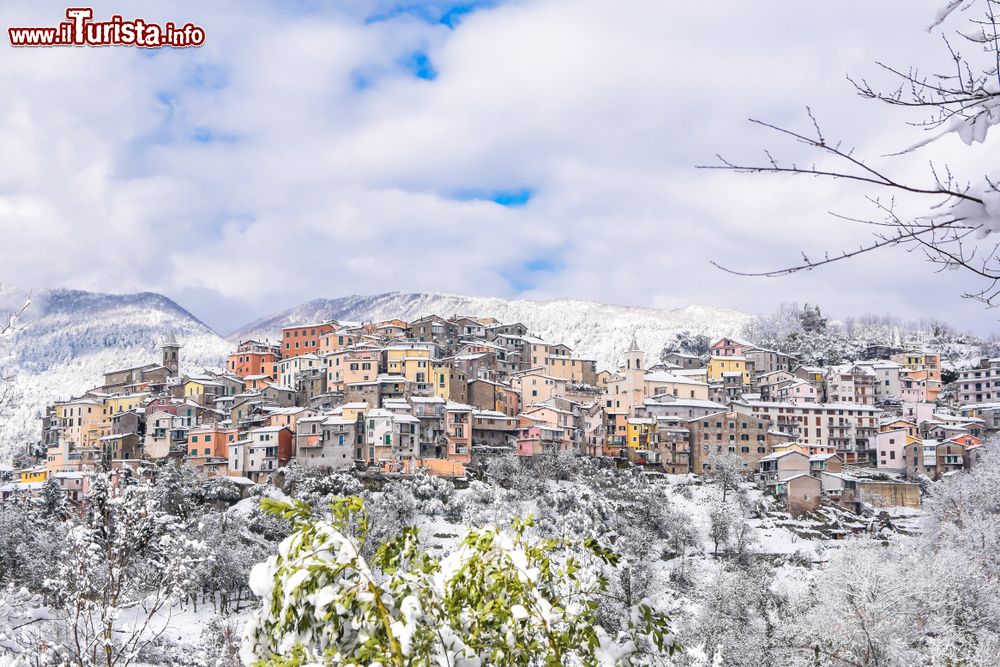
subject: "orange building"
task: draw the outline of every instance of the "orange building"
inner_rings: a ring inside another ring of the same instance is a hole
[[[199,469],[208,459],[215,458],[228,459],[229,451],[229,444],[237,440],[238,432],[237,428],[219,428],[214,425],[206,425],[189,430],[187,434],[187,460],[193,466]]]
[[[304,354],[318,354],[320,350],[320,343],[323,338],[335,330],[338,323],[331,321],[326,323],[288,327],[283,329],[281,350],[283,358],[287,359]]]
[[[331,353],[341,351],[362,341],[363,336],[360,332],[341,329],[323,335],[320,339],[318,351],[316,353],[320,356]]]
[[[252,340],[240,343],[235,352],[229,355],[228,362],[228,371],[242,378],[254,375],[264,375],[275,377],[277,361],[281,359],[281,350],[279,346]]]

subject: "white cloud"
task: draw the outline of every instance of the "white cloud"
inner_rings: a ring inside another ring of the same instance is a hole
[[[133,49],[9,49],[0,64],[0,141],[8,158],[0,167],[0,228],[18,250],[5,257],[3,279],[22,284],[61,285],[113,291],[147,289],[174,295],[209,322],[225,330],[252,316],[312,297],[398,289],[509,295],[526,261],[552,256],[558,269],[525,273],[528,295],[592,298],[611,302],[670,306],[699,301],[763,311],[784,300],[819,301],[835,312],[894,311],[904,315],[928,314],[928,302],[941,316],[986,329],[993,320],[979,306],[959,301],[962,276],[937,276],[915,257],[899,252],[778,282],[744,281],[710,268],[708,260],[769,269],[808,252],[859,242],[867,233],[825,217],[827,209],[854,211],[860,191],[842,184],[775,180],[693,170],[719,151],[745,159],[775,141],[742,122],[748,115],[801,124],[803,104],[810,103],[830,129],[877,153],[909,143],[896,117],[854,98],[844,73],[870,70],[876,58],[908,63],[937,47],[937,38],[922,32],[937,0],[827,3],[698,3],[519,0],[467,15],[455,31],[403,15],[364,25],[365,3],[352,4],[350,13],[301,4],[295,14],[269,3],[118,3],[122,14],[202,23],[209,37],[203,49],[150,54]],[[6,25],[55,23],[59,14],[26,2],[6,4],[0,16]],[[454,198],[457,193],[523,189],[535,193],[527,206],[516,208]],[[416,51],[427,51],[438,78],[421,81],[399,64]],[[986,161],[989,152],[955,153],[958,160]],[[923,176],[925,155],[906,167]]]

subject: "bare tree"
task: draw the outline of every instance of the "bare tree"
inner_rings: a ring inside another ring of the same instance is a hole
[[[24,303],[18,309],[7,314],[6,322],[0,325],[0,341],[13,335],[18,331],[24,328],[21,319],[31,303],[30,293]],[[12,403],[15,398],[11,378],[7,373],[0,371],[0,415]]]
[[[948,166],[930,165],[928,183],[918,184],[896,177],[891,169],[877,168],[839,141],[828,140],[812,112],[807,106],[811,129],[797,131],[752,118],[750,122],[808,147],[826,161],[804,165],[779,160],[767,149],[763,163],[741,164],[717,155],[720,164],[699,167],[749,173],[792,174],[846,180],[877,187],[880,194],[866,196],[876,212],[869,218],[833,216],[875,228],[874,239],[853,248],[811,257],[803,251],[801,261],[782,268],[762,271],[742,271],[712,263],[722,270],[741,276],[782,276],[842,261],[897,245],[921,253],[942,270],[958,269],[969,273],[977,285],[962,296],[993,306],[1000,303],[1000,189],[1000,173],[961,177]],[[884,90],[864,80],[848,77],[861,97],[925,113],[922,119],[911,124],[929,132],[929,137],[903,151],[885,157],[893,158],[912,152],[949,133],[956,133],[967,145],[984,142],[990,128],[1000,122],[1000,0],[945,0],[929,31],[940,30],[947,55],[947,67],[928,75],[915,68],[898,68],[880,62],[876,65],[893,79],[895,86]],[[924,215],[903,214],[914,204]],[[954,35],[945,34],[945,26],[955,25]]]
[[[741,482],[746,481],[747,473],[747,463],[735,453],[727,452],[711,454],[706,461],[711,471],[711,475],[719,485],[722,492],[722,502],[726,503],[727,491],[738,489]]]

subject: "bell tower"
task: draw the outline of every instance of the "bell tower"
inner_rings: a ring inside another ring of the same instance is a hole
[[[625,371],[645,371],[645,353],[640,349],[634,336],[633,337],[631,343],[625,357]]]
[[[170,331],[161,347],[162,351],[162,366],[168,369],[171,376],[176,377],[179,373],[179,351],[181,346],[177,341],[172,331]]]

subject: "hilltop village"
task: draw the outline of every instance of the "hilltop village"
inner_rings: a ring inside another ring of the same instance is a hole
[[[964,371],[943,394],[941,356],[925,350],[871,346],[857,362],[829,367],[804,366],[793,356],[727,337],[715,342],[705,356],[669,351],[651,361],[633,340],[616,369],[598,369],[595,361],[576,356],[568,346],[532,336],[525,325],[486,318],[429,316],[410,322],[400,320],[355,324],[332,321],[284,328],[280,342],[241,341],[229,356],[226,369],[181,374],[182,347],[172,336],[163,342],[161,363],[107,371],[101,386],[48,407],[41,426],[45,459],[1,470],[0,500],[21,493],[38,494],[48,478],[56,479],[72,503],[84,504],[92,475],[101,470],[151,476],[163,462],[190,466],[206,477],[224,476],[243,486],[272,483],[291,464],[328,471],[353,470],[363,474],[405,477],[423,474],[458,479],[468,477],[496,455],[575,455],[672,475],[742,474],[782,500],[793,514],[807,513],[826,501],[857,513],[866,507],[920,507],[920,480],[934,480],[976,466],[986,437],[1000,430],[1000,359],[987,359]]]

